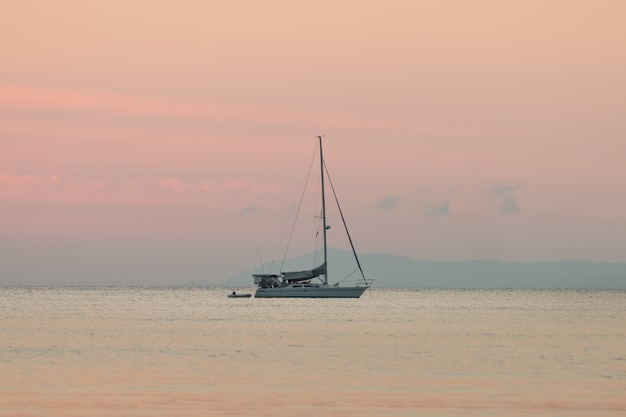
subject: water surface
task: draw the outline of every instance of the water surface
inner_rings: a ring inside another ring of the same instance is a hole
[[[621,416],[626,414],[626,291],[495,290],[403,290],[375,289],[359,299],[228,299],[226,289],[176,288],[30,288],[0,287],[0,415],[13,416],[396,416],[424,415],[431,416]]]

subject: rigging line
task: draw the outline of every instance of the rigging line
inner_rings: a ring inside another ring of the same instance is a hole
[[[324,167],[328,181],[330,185],[342,220],[347,236],[353,252],[358,268],[365,282],[367,282],[357,254],[352,240],[341,208],[338,199],[327,167],[325,161],[323,161]]]
[[[256,250],[259,260],[262,272],[263,273],[265,273],[263,262],[259,251],[258,244],[256,247]]]
[[[282,270],[286,259],[288,250],[292,239],[296,224],[297,219],[301,208],[305,193],[306,189],[310,176],[317,151],[317,145],[310,162],[309,168],[302,185],[302,190],[296,212],[293,221],[292,226],[287,243],[281,264],[280,270]]]
[[[288,227],[292,222],[292,218],[294,225],[297,218],[297,215],[294,216],[294,212],[296,208],[295,203],[292,206],[289,214],[288,221],[284,223],[284,227],[281,234],[279,242],[272,259],[272,265],[277,258],[278,254],[282,247]],[[309,173],[305,174],[302,179],[300,188],[304,188],[304,184],[308,181],[308,176],[309,178],[311,168],[309,168]],[[284,263],[289,244],[287,244],[280,268],[282,270]],[[315,146],[312,157],[312,161],[314,160],[316,153],[317,149]],[[313,161],[310,165],[312,166]]]
[[[336,287],[336,285],[341,283],[352,276],[359,268],[357,267],[349,274],[337,282],[335,285]]]

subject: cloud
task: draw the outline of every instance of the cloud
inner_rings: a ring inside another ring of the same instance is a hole
[[[393,209],[397,207],[399,203],[399,198],[392,196],[386,196],[381,199],[377,204],[377,206],[380,210],[384,211],[388,211]]]
[[[190,185],[183,182],[178,179],[174,178],[163,178],[158,181],[160,186],[171,191],[176,192],[182,192],[190,189],[191,187]]]
[[[241,214],[244,215],[255,213],[260,211],[260,209],[257,205],[253,204],[250,204],[242,210],[241,209]]]
[[[515,214],[519,213],[519,209],[517,201],[515,196],[509,196],[502,200],[500,204],[500,209],[499,213],[505,215],[511,214]]]
[[[83,90],[68,88],[49,88],[24,85],[13,85],[0,83],[0,109],[16,109],[33,115],[41,111],[83,115],[99,115],[114,119],[120,117],[126,119],[131,116],[134,120],[148,120],[150,125],[154,125],[154,118],[158,118],[161,122],[171,121],[188,123],[194,121],[205,123],[211,121],[222,123],[273,125],[282,125],[286,123],[318,126],[321,120],[323,125],[368,126],[389,129],[389,123],[377,121],[366,117],[344,116],[339,123],[333,113],[275,105],[260,105],[243,102],[237,103],[204,99],[184,99],[167,96],[151,96],[102,90]]]
[[[491,192],[499,199],[499,214],[504,215],[518,214],[520,211],[519,206],[517,201],[517,197],[516,192],[521,188],[521,184],[508,185],[502,184],[498,184],[492,188]]]
[[[502,196],[509,193],[514,193],[520,188],[520,184],[512,185],[506,185],[500,184],[493,187],[492,192],[497,196]]]
[[[439,204],[438,205],[434,205],[430,203],[427,203],[423,211],[423,215],[433,217],[448,216],[450,213],[450,197]]]
[[[59,177],[52,175],[48,176],[28,175],[20,175],[4,174],[0,174],[0,184],[5,184],[5,185],[18,187],[23,186],[53,184],[57,183],[60,181]]]

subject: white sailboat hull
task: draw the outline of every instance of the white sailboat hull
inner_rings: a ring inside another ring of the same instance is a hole
[[[368,286],[343,287],[339,287],[324,285],[317,286],[288,286],[276,288],[257,288],[255,298],[358,298],[367,290]]]

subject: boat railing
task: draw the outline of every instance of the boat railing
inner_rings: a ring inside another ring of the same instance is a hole
[[[371,286],[374,281],[374,279],[368,279],[362,278],[357,281],[356,286],[362,286],[371,287]]]

